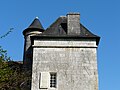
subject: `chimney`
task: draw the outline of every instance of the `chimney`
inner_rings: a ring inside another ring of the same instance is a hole
[[[68,28],[67,33],[69,35],[80,35],[80,14],[78,13],[68,13],[67,16],[67,30]]]

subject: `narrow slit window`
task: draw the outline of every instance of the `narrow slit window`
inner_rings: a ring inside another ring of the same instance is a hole
[[[56,80],[57,79],[56,75],[57,77],[56,73],[50,73],[50,87],[52,88],[56,88]]]

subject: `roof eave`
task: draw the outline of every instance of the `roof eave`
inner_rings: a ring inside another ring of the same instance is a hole
[[[96,45],[98,46],[99,45],[100,37],[99,36],[93,37],[84,37],[78,36],[66,35],[68,36],[64,35],[58,35],[54,36],[50,35],[37,35],[35,36],[31,36],[31,41],[34,41],[34,39],[40,39],[38,40],[43,39],[65,39],[63,40],[68,39],[72,39],[70,40],[75,39],[79,39],[77,40],[82,39],[95,39],[96,41]]]
[[[30,32],[33,31],[31,32],[37,31],[44,32],[45,30],[44,29],[34,28],[28,28],[23,31],[23,35],[27,34],[26,33],[26,32]]]

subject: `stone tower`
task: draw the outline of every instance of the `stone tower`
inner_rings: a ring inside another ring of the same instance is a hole
[[[29,69],[31,69],[32,65],[32,60],[33,50],[32,50],[30,37],[34,35],[36,35],[41,33],[45,30],[44,29],[39,20],[38,17],[36,17],[29,27],[23,31],[24,39],[24,51],[23,62],[25,67]]]
[[[60,17],[42,33],[34,35],[29,35],[29,41],[28,45],[31,46],[32,51],[32,55],[31,60],[33,57],[32,64],[32,77],[31,90],[98,90],[98,79],[97,60],[97,48],[99,43],[100,37],[92,33],[80,23],[80,14],[78,13],[70,13],[65,16]],[[43,27],[42,29],[41,26],[39,30],[43,31]],[[24,33],[25,37],[27,34],[25,31]],[[30,62],[29,61],[25,59],[26,62]],[[30,37],[31,39],[31,44],[30,41]]]

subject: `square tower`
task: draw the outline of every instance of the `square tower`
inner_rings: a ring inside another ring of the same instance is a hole
[[[31,36],[31,42],[33,54],[32,69],[32,83],[31,90],[98,90],[98,79],[97,60],[97,49],[100,37],[92,33],[87,29],[80,23],[80,14],[78,13],[70,13],[65,16],[59,17],[51,26],[46,29],[43,33]]]

